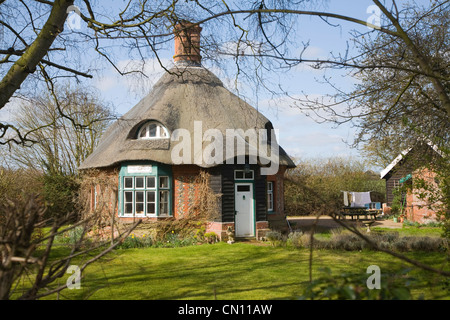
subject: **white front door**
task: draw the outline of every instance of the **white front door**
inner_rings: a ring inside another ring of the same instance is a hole
[[[235,183],[235,209],[236,213],[235,218],[235,233],[236,237],[251,237],[255,235],[254,230],[255,221],[254,217],[253,196],[253,183]]]

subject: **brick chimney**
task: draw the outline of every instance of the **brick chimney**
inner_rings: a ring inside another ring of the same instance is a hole
[[[184,20],[176,24],[174,28],[175,40],[175,54],[173,58],[176,63],[191,62],[195,64],[201,64],[200,45],[200,33],[202,29],[199,25],[195,25],[192,23]]]

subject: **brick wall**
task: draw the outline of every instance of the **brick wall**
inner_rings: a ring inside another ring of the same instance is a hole
[[[418,194],[422,194],[427,192],[422,189],[413,189],[412,192],[409,192],[406,199],[407,205],[406,211],[407,219],[415,222],[424,223],[436,220],[436,215],[435,208],[440,206],[442,203],[432,203],[425,199],[421,199]],[[422,178],[427,184],[433,188],[437,188],[438,187],[435,181],[436,174],[428,169],[427,168],[414,171],[412,179],[413,179],[413,183]]]
[[[173,197],[174,217],[177,219],[188,217],[189,213],[194,209],[195,200],[197,196],[198,192],[198,187],[196,184],[196,179],[199,175],[200,169],[199,167],[192,165],[183,165],[179,166],[173,166],[172,171],[174,184]]]

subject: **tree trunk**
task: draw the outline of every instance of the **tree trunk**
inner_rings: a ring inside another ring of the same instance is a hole
[[[9,268],[4,270],[0,271],[0,300],[9,300],[10,290],[13,284],[14,278],[14,270],[13,268]]]
[[[16,90],[18,90],[23,82],[29,74],[34,72],[39,63],[47,53],[58,34],[63,31],[65,22],[67,17],[67,10],[69,6],[73,5],[74,0],[55,0],[50,14],[46,22],[41,31],[33,43],[27,48],[23,54],[11,67],[0,83],[0,109],[6,105]]]

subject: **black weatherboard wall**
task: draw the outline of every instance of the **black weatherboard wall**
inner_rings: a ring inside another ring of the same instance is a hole
[[[234,222],[235,216],[235,187],[234,170],[244,170],[244,165],[229,165],[223,164],[216,169],[220,172],[221,177],[222,209],[222,222]],[[254,177],[253,184],[254,182],[255,205],[256,221],[267,221],[266,191],[266,176],[260,175],[260,167],[256,165],[251,165],[249,169],[254,170]]]

